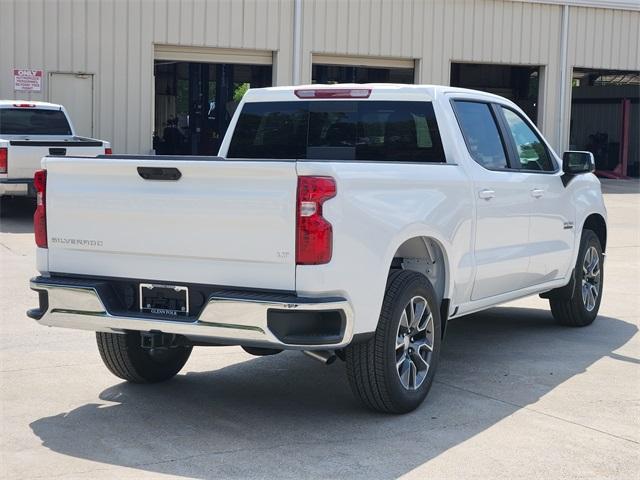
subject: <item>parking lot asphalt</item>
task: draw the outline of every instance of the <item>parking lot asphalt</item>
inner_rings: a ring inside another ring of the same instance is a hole
[[[555,325],[545,300],[533,297],[450,322],[435,383],[425,403],[415,412],[402,416],[375,414],[362,409],[350,395],[343,362],[326,367],[294,351],[268,357],[252,357],[237,347],[196,348],[182,373],[165,384],[145,386],[127,384],[114,377],[101,364],[93,333],[40,327],[24,313],[36,304],[36,294],[28,289],[28,279],[36,273],[29,202],[3,202],[0,221],[0,477],[14,479],[41,478],[376,478],[516,479],[523,478],[583,478],[640,479],[640,239],[640,183],[606,181],[603,188],[609,215],[609,238],[605,268],[605,293],[599,317],[591,327],[575,329]]]

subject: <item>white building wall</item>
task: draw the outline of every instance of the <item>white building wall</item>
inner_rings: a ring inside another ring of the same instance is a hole
[[[311,78],[312,53],[351,56],[403,57],[418,60],[418,78],[421,83],[450,84],[451,62],[500,63],[526,65],[539,65],[544,67],[541,101],[548,108],[542,108],[538,122],[552,143],[556,143],[557,132],[552,128],[558,115],[553,106],[558,103],[560,29],[562,6],[554,5],[492,0],[467,0],[399,1],[395,0],[351,1],[346,8],[339,0],[304,0],[302,82],[309,82]]]
[[[294,0],[0,0],[0,98],[47,100],[47,76],[49,72],[78,72],[94,74],[94,135],[111,141],[116,152],[148,153],[151,147],[154,43],[232,49],[247,49],[274,52],[274,81],[281,86],[292,82]],[[313,54],[416,59],[419,82],[449,84],[451,61],[537,65],[543,66],[539,123],[553,145],[564,148],[568,134],[569,94],[565,99],[564,135],[558,133],[560,105],[562,3],[581,4],[578,0],[517,1],[497,0],[303,0],[300,77],[303,83],[310,82]],[[566,81],[570,83],[572,66],[640,70],[640,8],[634,0],[619,0],[610,4],[624,9],[570,6]],[[45,73],[43,92],[36,94],[23,94],[13,91],[12,68],[44,69]]]
[[[152,141],[153,77],[154,43],[206,47],[275,51],[274,78],[279,85],[291,83],[291,49],[293,6],[292,0],[77,0],[0,0],[0,97],[48,101],[48,72],[78,72],[94,74],[94,131],[96,136],[111,141],[115,152],[149,153]],[[13,92],[12,68],[44,69],[45,75],[42,93]]]

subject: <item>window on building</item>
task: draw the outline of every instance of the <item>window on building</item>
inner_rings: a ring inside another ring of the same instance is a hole
[[[502,96],[511,100],[522,109],[531,120],[537,124],[538,112],[538,102],[540,67],[461,63],[453,63],[451,67],[451,86],[466,88],[484,91]]]
[[[468,101],[455,101],[455,113],[470,154],[475,161],[487,169],[503,169],[508,168],[507,158],[503,142],[500,135],[497,124],[489,104],[485,103]]]

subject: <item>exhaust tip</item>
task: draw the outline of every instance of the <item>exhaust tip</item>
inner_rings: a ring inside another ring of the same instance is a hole
[[[309,351],[304,350],[303,353],[308,356],[326,365],[330,365],[335,362],[337,358],[336,354],[332,351],[325,350]]]

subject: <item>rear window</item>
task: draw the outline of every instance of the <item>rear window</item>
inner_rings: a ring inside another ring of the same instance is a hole
[[[265,102],[245,103],[232,137],[228,153],[229,158],[388,161],[423,162],[445,162],[440,136],[432,104],[428,102],[384,101],[296,101],[292,102]]]
[[[11,108],[7,109],[0,109],[0,134],[11,135],[71,135],[71,129],[64,113],[59,110],[53,110],[22,108]]]

